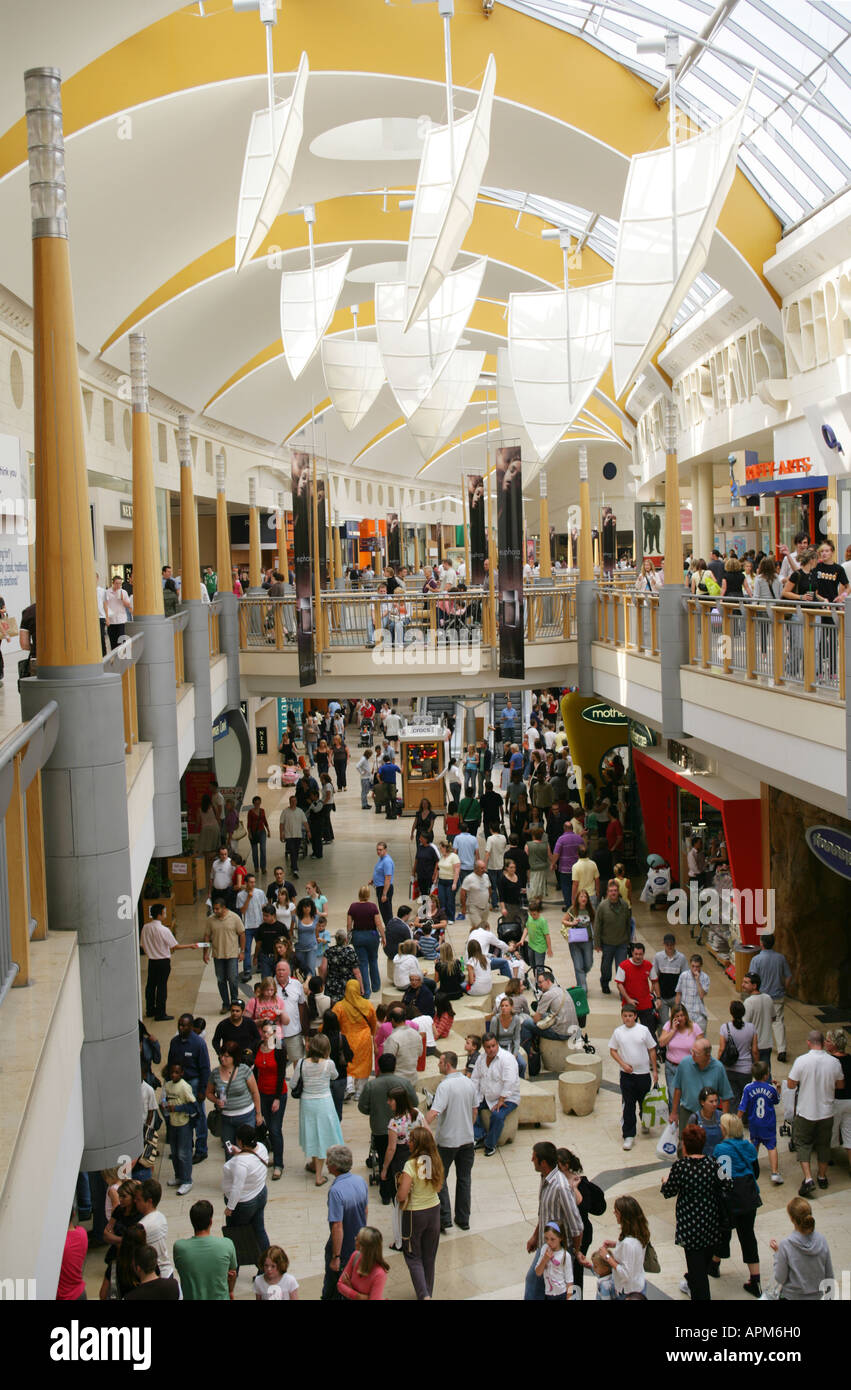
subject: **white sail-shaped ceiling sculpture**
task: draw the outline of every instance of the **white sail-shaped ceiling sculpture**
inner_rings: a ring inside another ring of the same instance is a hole
[[[289,188],[303,133],[303,109],[309,69],[306,53],[302,53],[292,95],[288,100],[274,105],[273,131],[270,137],[268,108],[254,113],[252,117],[243,168],[238,206],[235,245],[235,268],[237,273],[260,247],[281,208]]]
[[[447,275],[423,316],[414,323],[409,331],[404,331],[406,290],[405,282],[377,283],[375,289],[375,319],[378,342],[386,376],[395,397],[406,420],[422,404],[445,368],[466,326],[480,290],[487,258],[480,257],[468,265]]]
[[[407,421],[407,427],[425,460],[431,458],[453,435],[477,385],[486,355],[484,351],[457,350],[452,354],[441,375],[424,401]]]
[[[538,454],[526,430],[524,421],[518,405],[511,372],[508,347],[497,349],[497,370],[496,374],[497,392],[497,408],[500,439],[506,443],[520,443],[524,465],[527,459],[531,462],[538,459]],[[524,469],[524,485],[526,481],[526,474]]]
[[[614,390],[619,399],[666,338],[689,287],[705,266],[713,233],[734,177],[740,133],[754,83],[730,117],[691,140],[676,144],[677,275],[673,269],[672,162],[670,146],[636,155],[631,160],[621,213],[613,277],[614,289],[612,319]]]
[[[372,406],[386,379],[378,343],[369,341],[324,337],[320,346],[325,381],[335,409],[346,430],[354,430]]]
[[[281,333],[286,362],[294,381],[298,378],[313,356],[333,317],[349,267],[352,254],[351,247],[342,257],[313,269],[283,273],[281,277],[280,304]]]
[[[566,303],[564,291],[515,293],[509,296],[508,353],[516,400],[524,425],[540,461],[545,461],[585,405],[611,357],[611,282],[569,291],[570,349],[568,364]]]
[[[449,126],[432,126],[426,134],[412,213],[406,268],[407,303],[406,330],[419,318],[452,268],[472,219],[489,152],[490,127],[496,76],[496,62],[490,54],[475,111]]]

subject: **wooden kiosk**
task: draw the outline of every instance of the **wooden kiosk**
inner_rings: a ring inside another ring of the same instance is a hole
[[[449,732],[442,724],[430,720],[419,723],[415,722],[404,725],[400,737],[400,761],[402,769],[402,788],[403,814],[415,814],[423,797],[428,798],[434,810],[441,812],[445,809],[445,786],[443,775],[446,769]]]

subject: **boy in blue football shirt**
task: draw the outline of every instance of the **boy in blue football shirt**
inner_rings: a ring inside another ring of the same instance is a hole
[[[769,1068],[765,1062],[758,1061],[753,1064],[753,1080],[744,1087],[739,1107],[739,1114],[747,1123],[751,1142],[758,1150],[761,1143],[766,1148],[769,1158],[772,1184],[781,1185],[784,1180],[779,1171],[775,1108],[779,1102],[779,1095],[769,1076]]]

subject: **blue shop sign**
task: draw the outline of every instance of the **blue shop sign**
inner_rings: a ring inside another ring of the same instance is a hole
[[[851,835],[828,826],[813,826],[806,830],[805,837],[811,852],[829,869],[843,878],[851,879]]]

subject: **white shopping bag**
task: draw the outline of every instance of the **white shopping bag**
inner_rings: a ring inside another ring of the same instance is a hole
[[[673,1123],[668,1123],[663,1130],[656,1147],[656,1151],[659,1158],[672,1164],[676,1157],[678,1141],[678,1126]]]
[[[643,1124],[651,1128],[660,1125],[664,1126],[667,1122],[669,1113],[666,1088],[662,1085],[653,1088],[645,1095],[641,1108],[641,1119]]]

